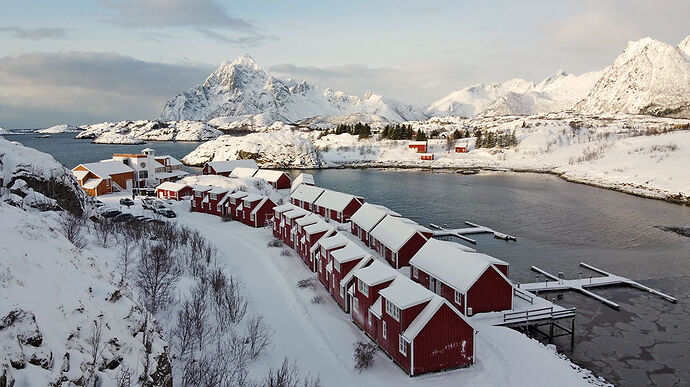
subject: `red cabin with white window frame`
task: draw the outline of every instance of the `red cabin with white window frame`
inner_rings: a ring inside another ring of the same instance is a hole
[[[192,186],[193,192],[193,197],[191,203],[192,211],[197,212],[207,212],[208,204],[208,199],[207,192],[215,187],[209,186]]]
[[[308,211],[315,212],[314,208],[314,204],[323,193],[326,189],[306,184],[301,184],[297,186],[290,196],[290,202],[294,205]]]
[[[380,320],[376,342],[397,364],[411,376],[427,373],[468,366],[475,362],[475,349],[474,344],[475,330],[466,318],[454,307],[444,299],[403,275],[398,275],[390,285],[379,292],[380,298],[375,302],[380,304]]]
[[[293,249],[301,256],[306,241],[304,228],[321,221],[321,218],[317,215],[313,213],[309,213],[303,217],[299,218],[295,220],[295,224],[293,230],[295,237],[293,243]]]
[[[427,151],[427,141],[411,141],[407,144],[410,149],[414,149],[418,153],[426,153]]]
[[[372,241],[370,237],[370,233],[383,219],[387,215],[396,216],[400,216],[399,214],[383,206],[369,203],[365,203],[350,217],[351,229],[351,233],[359,238],[368,246],[372,246]]]
[[[458,153],[467,153],[467,146],[455,146],[455,152]]]
[[[185,197],[193,195],[193,188],[185,184],[172,182],[164,182],[156,187],[156,194],[158,198],[163,199],[177,200],[181,200]]]
[[[254,175],[253,177],[262,179],[269,183],[274,189],[285,189],[290,188],[291,184],[291,180],[289,176],[283,171],[263,169],[259,169]]]
[[[273,235],[274,237],[282,240],[283,230],[282,213],[286,212],[297,208],[299,208],[289,203],[279,205],[274,207],[273,230]]]
[[[242,191],[236,191],[236,192],[225,195],[227,196],[223,199],[225,202],[225,215],[230,217],[232,220],[241,221],[242,219],[241,213],[242,205],[242,198],[246,197],[249,193]]]
[[[319,245],[318,244],[319,240],[329,237],[336,233],[335,229],[324,221],[320,219],[317,223],[304,227],[304,242],[302,245],[302,250],[297,252],[302,258],[311,271],[316,272],[318,267],[318,258],[320,253],[318,250]]]
[[[363,198],[341,192],[329,190],[325,190],[314,203],[314,207],[313,212],[317,213],[326,218],[329,218],[338,222],[343,223],[349,221],[351,217],[363,204]]]
[[[376,251],[393,267],[397,269],[408,265],[411,258],[433,235],[432,231],[424,227],[409,219],[390,215],[386,216],[370,233],[372,241],[370,247]]]
[[[410,261],[412,280],[444,298],[464,314],[469,316],[479,313],[504,311],[513,309],[513,284],[493,262],[502,263],[507,272],[507,263],[484,254],[469,252],[462,248],[456,243],[431,239],[417,253]]]
[[[350,312],[353,322],[376,342],[378,331],[378,325],[380,321],[380,305],[377,314],[374,306],[379,297],[379,291],[388,286],[400,274],[384,262],[374,259],[369,266],[352,271],[354,279],[351,287],[348,291],[351,298]]]
[[[253,227],[263,227],[267,225],[270,220],[273,216],[273,210],[275,206],[275,203],[267,197],[263,196],[261,200],[255,205],[254,204],[249,214],[249,220],[245,223]],[[247,198],[243,198],[243,203],[246,204]],[[246,215],[246,208],[245,206],[245,217]]]
[[[318,243],[318,252],[317,273],[320,281],[326,289],[330,289],[330,282],[332,274],[332,262],[331,253],[336,250],[344,248],[350,240],[337,231],[334,235],[326,238],[322,238]]]
[[[224,211],[220,203],[228,193],[229,189],[225,188],[214,187],[212,190],[207,191],[208,199],[207,213],[212,214],[218,216],[222,216]]]
[[[424,153],[420,154],[420,159],[423,160],[429,161],[434,160],[434,154],[432,153]]]
[[[370,260],[370,256],[367,252],[354,242],[350,241],[343,248],[335,250],[330,253],[332,265],[332,271],[328,291],[345,312],[349,312],[349,299],[348,295],[349,281],[343,281],[364,259]]]
[[[290,211],[283,212],[281,216],[283,225],[282,239],[286,244],[292,248],[294,248],[294,244],[296,237],[294,230],[295,226],[295,221],[300,218],[306,216],[309,212],[300,208],[297,208]]]

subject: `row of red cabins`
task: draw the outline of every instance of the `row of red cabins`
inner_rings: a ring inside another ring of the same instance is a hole
[[[193,196],[191,202],[192,211],[210,214],[241,222],[252,227],[265,227],[272,217],[275,204],[270,198],[261,195],[223,188],[210,186],[192,186]]]
[[[286,189],[291,187],[291,180],[289,176],[286,172],[274,170],[257,168],[256,163],[250,159],[248,160],[212,161],[205,164],[202,170],[202,175],[218,175],[228,177],[241,177],[239,178],[252,177],[261,179],[269,183],[275,189]]]
[[[465,317],[478,313],[511,309],[513,296],[512,283],[507,279],[508,267],[507,263],[456,244],[433,239],[432,231],[384,207],[365,203],[352,213],[344,210],[350,205],[362,202],[361,198],[341,193],[330,197],[340,197],[337,208],[324,207],[325,201],[318,201],[326,192],[335,192],[312,186],[314,181],[294,187],[291,197],[291,203],[276,207],[274,213],[273,234],[295,250],[344,311],[351,314],[352,321],[377,343],[392,359],[411,375],[470,365],[474,362],[474,330]],[[349,217],[351,224],[351,233],[386,259],[390,266],[375,259],[356,243],[335,230],[321,216],[341,222]],[[411,265],[411,279],[392,269]]]

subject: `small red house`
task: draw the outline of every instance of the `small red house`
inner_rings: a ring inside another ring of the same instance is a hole
[[[331,252],[332,270],[330,284],[328,291],[345,312],[349,312],[349,303],[348,290],[349,286],[346,280],[343,284],[343,281],[356,267],[361,261],[371,256],[367,252],[354,242],[350,241],[342,248]]]
[[[325,218],[329,218],[338,222],[343,223],[349,221],[351,216],[363,205],[363,198],[341,192],[329,190],[325,190],[314,203],[312,211],[319,214]]]
[[[290,202],[294,205],[304,209],[308,211],[317,212],[314,209],[314,204],[320,196],[324,193],[325,189],[318,187],[310,185],[305,184],[301,184],[291,193],[290,198]]]
[[[220,203],[229,191],[227,188],[215,187],[207,192],[208,198],[208,203],[207,212],[214,215],[219,216],[223,216],[224,210]]]
[[[370,265],[353,271],[354,282],[349,291],[351,299],[351,317],[354,323],[376,342],[378,331],[378,322],[380,319],[380,300],[378,310],[378,319],[370,310],[379,298],[379,291],[388,286],[400,274],[387,264],[379,260],[374,259]]]
[[[427,151],[427,141],[410,141],[408,145],[409,148],[412,149],[416,150],[417,153],[426,153]]]
[[[291,184],[291,180],[287,173],[277,170],[259,169],[254,175],[253,177],[262,179],[269,183],[275,189],[285,189],[290,188]]]
[[[193,188],[185,184],[172,182],[165,182],[156,187],[156,193],[157,197],[163,199],[180,200],[184,197],[193,195]]]
[[[244,160],[239,160],[217,161],[212,161],[205,163],[201,173],[204,175],[219,175],[228,177],[231,173],[236,167],[257,168],[256,162],[252,159],[248,159]]]
[[[431,230],[418,224],[410,219],[388,215],[370,232],[373,243],[370,247],[379,253],[393,267],[397,269],[408,265],[411,258],[427,241],[434,234]]]
[[[434,160],[434,154],[432,153],[423,153],[421,154],[420,155],[420,159],[423,160]]]
[[[207,192],[215,187],[209,186],[192,186],[194,194],[193,198],[191,202],[192,210],[196,212],[207,212],[208,204],[208,199]]]
[[[293,230],[295,226],[295,221],[300,218],[306,216],[309,212],[300,208],[297,208],[290,211],[283,212],[281,216],[283,232],[282,239],[286,244],[292,248],[294,248],[294,244],[296,236]]]
[[[225,216],[229,216],[232,220],[241,221],[242,219],[241,213],[242,203],[242,198],[246,197],[249,193],[242,191],[236,191],[225,196],[224,201],[225,210],[224,211]]]
[[[320,253],[318,249],[319,245],[319,240],[326,238],[336,233],[334,228],[322,220],[318,221],[320,222],[304,227],[304,242],[302,245],[302,249],[298,251],[298,252],[312,272],[317,272],[317,267],[318,257]]]
[[[390,285],[379,292],[380,298],[374,306],[380,301],[380,320],[376,342],[393,360],[411,376],[472,365],[475,361],[474,328],[459,311],[443,299],[403,275],[399,275]]]
[[[370,232],[381,222],[386,215],[396,216],[400,216],[399,214],[383,206],[369,203],[364,203],[351,217],[351,233],[361,239],[367,246],[371,246]]]
[[[464,251],[457,247],[456,243],[432,239],[417,252],[410,261],[412,280],[444,298],[464,314],[470,316],[477,313],[493,312],[511,310],[513,306],[513,286],[509,279],[494,265],[489,261],[483,258],[484,254],[480,254]]]
[[[269,198],[256,194],[251,194],[251,193],[241,198],[242,204],[237,210],[238,218],[239,220],[241,214],[241,221],[245,224],[254,227],[264,227],[267,223],[267,218],[273,216],[273,209],[275,205]]]
[[[465,146],[455,146],[455,152],[458,153],[467,153],[467,147]]]
[[[279,205],[274,207],[273,232],[274,237],[283,240],[283,227],[284,223],[282,221],[282,214],[287,211],[290,211],[297,208],[297,207],[289,203]]]
[[[295,220],[295,225],[292,231],[295,235],[293,243],[293,249],[298,252],[300,256],[302,256],[301,252],[306,241],[305,237],[305,233],[304,229],[308,226],[316,223],[322,220],[317,214],[310,213]]]
[[[336,231],[335,235],[325,238],[320,239],[318,243],[319,247],[318,249],[319,255],[317,264],[318,268],[317,272],[319,279],[326,289],[330,289],[330,283],[332,271],[331,253],[336,250],[344,248],[350,240],[340,233]]]

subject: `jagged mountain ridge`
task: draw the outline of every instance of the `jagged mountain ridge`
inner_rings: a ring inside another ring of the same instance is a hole
[[[208,77],[203,84],[177,95],[168,101],[161,114],[161,120],[209,120],[220,117],[247,117],[262,114],[262,120],[270,123],[280,120],[286,122],[296,122],[304,119],[321,116],[364,114],[383,117],[388,120],[398,122],[403,121],[425,119],[426,115],[421,110],[398,101],[368,92],[361,98],[330,89],[322,89],[305,81],[299,83],[291,79],[282,80],[266,73],[252,58],[245,54],[230,62],[225,62]]]

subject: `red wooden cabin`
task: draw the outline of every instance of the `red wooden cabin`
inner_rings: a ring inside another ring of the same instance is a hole
[[[455,152],[458,153],[467,153],[467,147],[465,146],[455,146]]]
[[[194,195],[191,202],[192,210],[196,212],[207,212],[206,210],[208,201],[207,196],[207,192],[215,187],[209,186],[192,186],[193,191]]]
[[[493,264],[481,254],[464,251],[457,247],[456,243],[432,239],[417,252],[410,262],[411,268],[411,278],[426,288],[445,298],[450,303],[464,314],[470,316],[477,313],[511,310],[513,306],[513,286],[510,280]]]
[[[207,192],[208,198],[208,207],[207,209],[208,213],[219,216],[223,216],[222,215],[224,211],[220,203],[229,191],[227,188],[215,187]]]
[[[388,215],[370,232],[373,242],[370,247],[379,253],[393,267],[397,269],[408,265],[411,258],[427,241],[434,234],[431,230],[418,224],[410,219]]]
[[[420,154],[420,160],[425,160],[429,161],[430,160],[434,160],[434,154],[432,153],[424,153]]]
[[[380,318],[380,311],[378,320],[370,310],[374,305],[379,296],[379,291],[388,286],[400,273],[393,269],[387,264],[379,260],[374,259],[372,263],[366,267],[359,269],[353,271],[354,282],[349,291],[351,299],[350,313],[354,323],[376,342],[378,331],[378,322]]]
[[[249,200],[247,197],[243,198],[243,202],[245,206],[245,214],[249,212],[249,216],[247,221],[244,223],[254,227],[263,227],[267,225],[269,221],[273,216],[273,210],[275,206],[275,203],[267,197],[263,196],[261,200],[256,204],[252,201],[250,205],[251,210],[252,211],[248,211],[246,205]]]
[[[318,248],[319,246],[318,241],[321,239],[326,238],[336,233],[334,228],[322,220],[318,221],[320,222],[304,227],[304,243],[302,244],[302,248],[298,253],[303,259],[305,263],[313,272],[317,272],[317,265],[319,253]]]
[[[426,373],[467,366],[474,364],[475,354],[474,340],[475,330],[460,312],[446,301],[403,275],[399,275],[390,285],[380,291],[380,321],[376,342],[393,360],[411,376]]]
[[[306,241],[304,228],[308,226],[316,223],[322,220],[317,214],[310,213],[295,220],[295,225],[292,231],[295,236],[293,243],[293,249],[298,252],[299,255],[302,256],[303,247]]]
[[[396,216],[400,216],[400,215],[389,209],[383,206],[368,203],[364,203],[351,217],[351,233],[361,239],[367,246],[371,246],[370,232],[381,222],[386,215]]]
[[[354,270],[357,265],[365,258],[370,257],[367,252],[354,242],[350,241],[343,248],[335,250],[330,253],[332,265],[332,270],[329,289],[328,290],[341,308],[347,313],[349,310],[348,298],[347,294],[348,288],[347,283],[342,283],[343,279]]]
[[[278,205],[278,206],[274,207],[273,232],[274,237],[282,240],[283,230],[282,214],[287,211],[291,211],[297,207],[289,203]]]
[[[410,141],[408,145],[409,148],[412,149],[416,150],[417,153],[426,153],[427,151],[427,142],[425,141]]]
[[[326,191],[322,188],[311,185],[305,184],[301,184],[290,194],[290,202],[294,205],[304,209],[308,211],[317,212],[314,209],[314,204],[319,197]]]
[[[241,200],[241,205],[237,208],[236,212],[240,221],[245,224],[254,227],[260,227],[256,224],[265,224],[265,219],[260,222],[257,218],[257,213],[253,210],[259,207],[260,203],[262,205],[266,202],[267,198],[261,195],[251,193],[244,196]],[[271,212],[275,205],[271,202],[269,204]]]
[[[330,282],[332,270],[331,253],[336,250],[344,248],[349,241],[350,240],[337,231],[334,235],[329,237],[320,239],[318,243],[319,247],[318,249],[319,253],[318,262],[317,264],[318,268],[317,273],[320,281],[326,289],[330,289]]]
[[[193,196],[193,188],[185,184],[172,182],[164,182],[156,187],[156,194],[158,198],[165,199],[178,200],[178,201],[187,196]]]
[[[275,189],[285,189],[290,188],[291,184],[291,180],[289,176],[283,171],[263,169],[259,169],[254,175],[253,177],[262,179],[269,183]]]
[[[290,211],[283,212],[281,216],[282,217],[283,229],[282,239],[286,244],[292,248],[294,248],[294,244],[296,236],[293,230],[295,225],[295,221],[300,218],[306,216],[309,212],[300,208],[297,208]]]
[[[225,201],[225,214],[230,216],[231,220],[241,221],[242,219],[241,213],[242,205],[242,198],[246,197],[249,193],[242,191],[237,191],[226,196]]]
[[[314,207],[312,211],[317,213],[326,218],[329,218],[338,222],[343,223],[349,221],[351,216],[363,205],[363,198],[341,192],[329,190],[325,190],[314,203]]]

